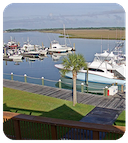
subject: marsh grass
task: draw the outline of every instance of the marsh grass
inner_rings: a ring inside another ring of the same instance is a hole
[[[116,30],[102,29],[82,29],[78,30],[66,30],[66,35],[69,35],[69,38],[75,38],[90,39],[110,39],[110,40],[116,39],[120,40],[118,39],[123,39],[124,41],[125,37],[125,30],[118,30],[120,29]],[[54,33],[58,33],[63,34],[63,30],[51,30],[49,31],[44,31],[42,32]],[[59,36],[62,37],[64,36]]]

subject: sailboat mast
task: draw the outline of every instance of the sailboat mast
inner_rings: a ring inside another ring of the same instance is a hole
[[[63,24],[64,29],[64,33],[65,43],[65,47],[66,45],[66,40],[65,29],[65,24]]]
[[[102,52],[102,35],[101,37],[101,54]]]

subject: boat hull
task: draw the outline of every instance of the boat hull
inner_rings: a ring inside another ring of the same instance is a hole
[[[23,56],[19,55],[13,55],[8,57],[10,58],[8,59],[18,60],[22,60],[23,58]]]
[[[88,82],[100,83],[105,84],[111,84],[116,83],[120,85],[124,85],[125,84],[125,80],[116,79],[104,77],[102,76],[90,73],[88,73]],[[78,72],[77,75],[77,80],[83,81],[86,82],[87,78],[87,72]],[[72,78],[72,72],[70,71],[64,75],[66,76],[64,77],[71,78]]]

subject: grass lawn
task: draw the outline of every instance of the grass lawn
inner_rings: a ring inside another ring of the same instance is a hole
[[[121,126],[125,126],[125,110],[123,111],[122,112],[118,117],[115,122],[115,125]]]
[[[68,101],[60,99],[50,97],[36,94],[18,90],[13,89],[4,87],[3,90],[3,110],[6,111],[14,112],[31,115],[48,117],[53,118],[65,119],[70,120],[74,120],[78,121],[92,110],[95,106],[82,104],[77,104],[74,108],[71,101]]]

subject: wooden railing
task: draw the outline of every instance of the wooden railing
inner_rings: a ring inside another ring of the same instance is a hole
[[[4,110],[3,115],[3,129],[5,134],[8,138],[22,140],[36,139],[37,140],[45,139],[50,140],[64,139],[65,140],[70,139],[77,140],[75,139],[84,140],[91,140],[89,139],[97,140],[102,139],[100,140],[107,139],[117,139],[121,137],[124,133],[125,131],[125,127],[118,126],[106,125],[97,124],[81,122],[77,121],[65,120],[52,118],[48,118],[44,117],[36,116],[21,114],[18,113],[6,112]]]

